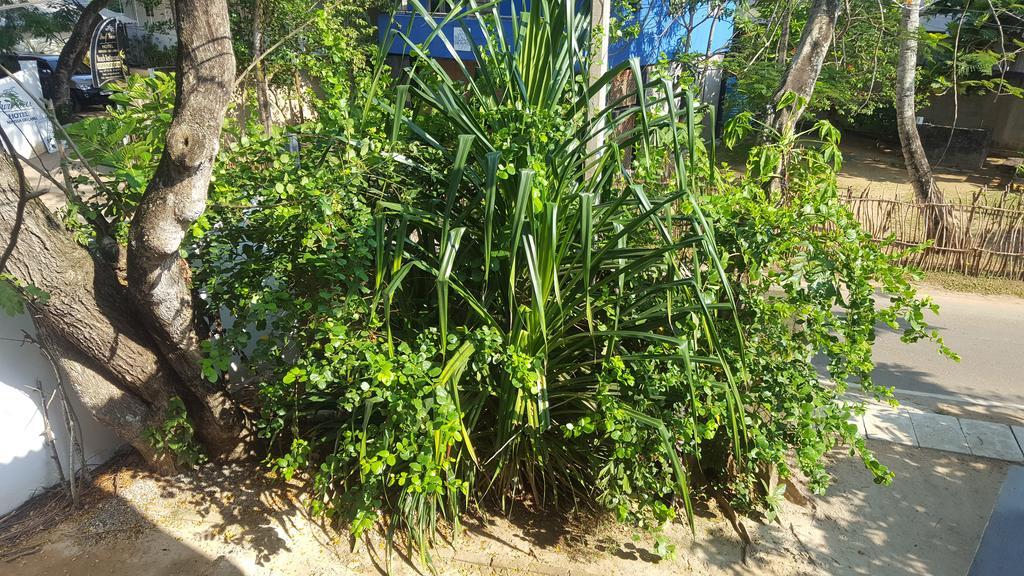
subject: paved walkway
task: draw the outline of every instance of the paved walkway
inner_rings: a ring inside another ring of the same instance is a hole
[[[891,442],[1016,462],[1024,462],[1024,426],[1009,425],[927,412],[916,408],[901,406],[897,408],[870,401],[864,417],[857,417],[853,420],[866,438]]]

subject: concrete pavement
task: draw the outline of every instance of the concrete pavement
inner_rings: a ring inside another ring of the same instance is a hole
[[[927,315],[927,321],[939,331],[948,346],[961,356],[959,364],[939,355],[933,343],[906,344],[900,341],[900,332],[880,326],[874,350],[876,384],[896,388],[895,395],[901,404],[898,408],[868,400],[866,414],[853,420],[866,438],[1015,462],[1024,462],[1024,299],[1008,296],[989,296],[955,293],[923,285],[918,292],[932,297],[940,306],[940,315]],[[851,389],[850,398],[860,400],[855,384]]]
[[[900,401],[929,398],[936,401],[965,402],[994,406],[1001,406],[1024,411],[1024,299],[1008,296],[989,296],[954,293],[923,285],[919,292],[930,296],[941,306],[939,317],[929,314],[925,317],[942,335],[947,345],[962,357],[959,363],[953,362],[938,354],[934,344],[923,342],[908,345],[899,341],[900,333],[885,327],[879,331],[875,346],[874,357],[876,364],[874,379],[877,384],[895,387]]]
[[[1012,426],[1004,424],[929,412],[910,406],[893,407],[874,401],[868,401],[866,413],[861,417],[856,417],[851,421],[858,425],[862,435],[871,440],[876,440],[1015,462],[1024,462],[1024,426]]]

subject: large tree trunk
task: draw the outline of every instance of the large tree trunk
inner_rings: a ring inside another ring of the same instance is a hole
[[[194,329],[188,267],[178,253],[191,224],[202,214],[226,108],[232,92],[235,71],[226,0],[176,0],[179,45],[176,106],[161,161],[131,223],[126,288],[110,265],[80,246],[36,198],[22,204],[25,193],[13,159],[0,150],[0,236],[9,236],[11,245],[4,269],[21,282],[45,290],[49,298],[28,303],[41,340],[60,377],[75,390],[92,414],[132,445],[157,469],[170,470],[169,454],[157,454],[145,437],[145,431],[164,422],[170,397],[181,396],[200,440],[212,457],[240,455],[245,444],[240,413],[224,392],[207,383],[201,376],[201,355]]]
[[[824,61],[832,41],[835,27],[841,5],[839,0],[814,0],[794,55],[778,89],[773,97],[771,108],[768,112],[768,126],[778,134],[784,136],[792,134],[799,119],[811,98]],[[796,93],[798,100],[792,104],[779,109],[779,104],[788,92]]]
[[[942,243],[951,231],[949,227],[949,212],[941,192],[935,184],[930,165],[923,148],[917,128],[916,119],[916,69],[920,7],[919,0],[906,0],[902,6],[900,33],[901,34],[897,67],[896,106],[897,126],[906,167],[917,199],[925,211],[926,231],[927,238],[937,240]]]
[[[78,65],[82,62],[89,47],[94,30],[102,19],[100,11],[106,8],[111,0],[92,0],[83,9],[66,43],[62,49],[59,57],[57,69],[52,77],[53,87],[53,102],[58,118],[66,118],[71,113],[70,79]]]
[[[64,381],[72,386],[92,414],[141,452],[150,462],[165,470],[169,467],[153,450],[142,434],[148,427],[158,425],[165,416],[168,398],[178,389],[178,377],[161,357],[153,340],[132,314],[125,288],[118,283],[114,271],[103,261],[78,244],[56,219],[51,217],[39,200],[29,200],[25,207],[18,240],[10,254],[5,270],[20,281],[46,291],[50,297],[44,302],[31,302],[29,309],[41,339]],[[0,153],[0,230],[7,238],[15,228],[20,191],[13,159],[6,153]]]
[[[227,106],[232,97],[235,68],[226,0],[175,0],[178,42],[175,113],[168,131],[163,155],[132,220],[129,237],[127,276],[130,295],[142,319],[170,364],[198,403],[189,409],[197,430],[208,450],[219,456],[238,453],[243,445],[240,414],[225,393],[207,382],[201,372],[202,356],[195,331],[189,268],[178,252],[192,225],[205,212],[208,188]]]
[[[264,47],[263,28],[262,24],[264,11],[262,0],[255,0],[252,16],[252,59],[257,62],[254,69],[256,86],[257,103],[260,120],[266,134],[270,135],[272,124],[272,112],[269,94],[269,84],[262,61],[258,61],[262,56]]]

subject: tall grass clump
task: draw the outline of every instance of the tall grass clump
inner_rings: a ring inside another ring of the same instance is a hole
[[[510,38],[499,24],[496,6],[462,5],[434,26],[436,36],[448,21],[477,20],[487,40],[473,47],[480,69],[457,81],[399,31],[417,59],[391,105],[393,139],[411,138],[436,150],[443,168],[432,191],[405,202],[381,201],[377,212],[375,306],[388,352],[428,333],[436,343],[438,376],[431,385],[456,405],[451,436],[434,438],[432,467],[467,484],[464,494],[470,502],[490,497],[507,504],[524,497],[540,508],[596,499],[628,519],[660,524],[678,507],[691,515],[689,468],[700,460],[703,440],[715,438],[741,467],[746,449],[740,389],[744,384],[742,351],[734,305],[713,232],[701,210],[695,179],[687,171],[696,143],[692,96],[665,79],[642,86],[638,62],[624,63],[595,81],[589,80],[590,17],[566,3],[539,1],[514,18]],[[399,501],[409,520],[442,508],[456,512],[463,497],[451,488],[448,492],[405,491]],[[590,99],[628,66],[634,69],[633,102],[621,99],[595,111]],[[632,167],[624,159],[625,150],[636,150]],[[414,2],[419,13],[430,22],[429,13]]]

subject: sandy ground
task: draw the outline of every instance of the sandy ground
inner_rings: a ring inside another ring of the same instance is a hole
[[[837,179],[841,191],[850,187],[856,195],[868,188],[870,196],[908,200],[913,199],[913,191],[903,161],[900,149],[896,146],[850,133],[844,133],[840,145],[843,155],[843,165]],[[999,196],[1013,178],[1014,163],[1021,160],[991,155],[981,170],[963,170],[939,166],[933,168],[936,183],[949,200],[958,199],[969,203],[972,195],[981,189],[988,188],[987,197],[990,203],[997,203]]]
[[[875,486],[859,462],[843,454],[835,454],[830,465],[837,482],[828,494],[803,507],[786,502],[778,523],[769,524],[743,519],[755,545],[746,552],[728,521],[713,507],[701,510],[694,536],[684,525],[672,525],[667,533],[679,548],[676,559],[659,561],[650,551],[648,538],[635,540],[630,528],[594,518],[569,520],[523,514],[472,520],[453,547],[443,546],[435,554],[435,567],[440,574],[599,574],[603,576],[640,574],[763,575],[832,575],[841,574],[962,576],[968,569],[1007,469],[1001,462],[880,443],[875,446],[881,459],[898,474],[893,487]],[[347,538],[320,527],[305,517],[291,490],[248,469],[222,470],[209,467],[198,476],[156,478],[130,465],[103,474],[98,483],[102,490],[89,506],[69,518],[0,550],[0,573],[11,576],[109,575],[210,576],[383,574],[387,568],[381,537],[375,536],[352,551]],[[401,554],[393,556],[391,566],[394,574],[430,573],[416,570]]]
[[[850,190],[857,197],[866,190],[870,197],[913,201],[913,189],[905,168],[901,151],[897,145],[849,132],[844,132],[840,144],[843,160],[841,169],[837,176],[837,184],[840,191]],[[933,166],[933,175],[938,186],[948,200],[969,203],[975,193],[983,191],[986,204],[997,205],[1006,187],[1014,183],[1015,193],[1007,199],[1011,205],[1016,205],[1024,186],[1020,179],[1014,180],[1015,165],[1024,162],[1022,157],[1008,157],[992,153],[980,170],[967,170],[942,166]],[[747,149],[742,147],[735,150],[719,150],[719,160],[728,163],[736,173],[743,173]]]

